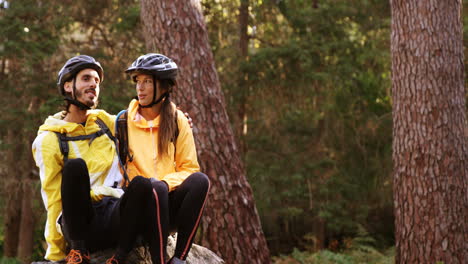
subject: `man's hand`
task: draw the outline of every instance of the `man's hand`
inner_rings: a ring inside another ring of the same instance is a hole
[[[184,114],[188,120],[188,121],[190,128],[193,128],[193,123],[192,119],[189,114],[188,112],[184,112]],[[177,106],[177,109],[182,111],[180,108],[180,107]]]
[[[189,115],[188,112],[186,112],[183,114],[187,117],[190,128],[193,128],[193,124],[192,119]]]

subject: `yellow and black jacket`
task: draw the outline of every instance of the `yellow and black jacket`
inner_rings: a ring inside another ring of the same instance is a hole
[[[58,137],[55,132],[64,133],[69,137],[89,135],[101,130],[96,121],[99,117],[114,134],[115,117],[102,110],[89,110],[87,114],[87,120],[85,125],[65,121],[60,119],[61,113],[48,117],[43,125],[39,128],[38,135],[32,145],[32,150],[35,161],[40,171],[41,189],[42,198],[47,211],[47,220],[45,230],[45,238],[48,246],[45,259],[53,261],[64,260],[66,244],[57,221],[62,212],[61,191],[62,170],[64,162],[64,157],[60,150]],[[119,167],[115,143],[105,134],[95,138],[90,145],[88,140],[72,141],[68,142],[69,150],[68,159],[81,158],[86,162],[89,172],[91,188],[91,197],[93,201],[99,201],[105,196],[119,197],[124,193],[120,188],[112,188],[115,182],[122,183],[122,177]]]

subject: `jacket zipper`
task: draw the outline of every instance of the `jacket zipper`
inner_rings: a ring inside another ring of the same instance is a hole
[[[153,123],[151,120],[150,125],[150,137],[152,142],[153,150],[153,158],[154,172],[155,174],[154,176],[157,180],[156,169],[157,169],[156,162],[157,156],[157,152],[155,144],[155,141],[153,137]]]

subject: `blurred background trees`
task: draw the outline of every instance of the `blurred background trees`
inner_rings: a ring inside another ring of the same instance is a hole
[[[394,245],[391,144],[392,136],[390,65],[390,6],[387,1],[367,0],[353,1],[335,0],[201,0],[202,7],[219,78],[226,101],[227,110],[245,166],[270,251],[273,256],[284,254],[296,259],[309,259],[303,252],[320,252],[315,257],[325,259],[346,258],[338,254],[344,250],[357,250],[378,255]],[[122,71],[138,56],[147,52],[140,15],[140,3],[136,0],[73,1],[69,0],[0,0],[0,102],[2,116],[0,120],[0,175],[2,179],[0,202],[1,209],[0,244],[4,257],[15,257],[27,261],[32,257],[24,249],[32,247],[33,259],[41,259],[43,255],[43,232],[44,214],[37,171],[32,161],[30,147],[38,127],[49,114],[59,111],[61,103],[55,85],[57,72],[68,58],[77,54],[87,54],[95,57],[103,64],[105,71],[100,107],[114,114],[125,107],[134,93],[131,83]],[[27,230],[28,218],[34,222],[33,234]],[[468,26],[465,22],[464,33],[467,42]],[[288,257],[280,257],[279,263]]]

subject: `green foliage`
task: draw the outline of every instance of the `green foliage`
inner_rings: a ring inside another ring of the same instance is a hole
[[[19,264],[23,263],[18,259],[14,258],[10,258],[2,257],[0,259],[0,264]]]
[[[26,170],[31,167],[31,144],[39,127],[47,116],[62,110],[63,99],[59,95],[56,86],[57,73],[68,58],[79,54],[87,54],[95,57],[104,67],[105,77],[101,90],[101,106],[111,113],[116,113],[127,105],[134,93],[133,86],[127,79],[123,71],[138,56],[144,52],[144,43],[139,27],[139,1],[119,1],[115,0],[101,1],[87,1],[52,0],[48,1],[28,0],[9,1],[7,8],[0,2],[0,65],[0,103],[2,112],[0,142],[0,153],[2,164],[0,171],[3,178],[19,180],[31,177],[31,171]],[[35,245],[32,259],[41,259],[44,255],[43,233],[44,219],[42,202],[34,215],[38,227],[34,235]],[[8,197],[8,190],[2,189],[2,197]],[[0,231],[0,242],[3,247],[3,231]],[[35,191],[36,198],[40,201],[39,190]],[[6,160],[11,156],[14,160]]]
[[[363,263],[382,264],[390,264],[394,263],[394,255],[393,250],[390,250],[390,253],[383,254],[377,253],[369,253],[357,251],[348,251],[340,253],[327,250],[320,251],[315,253],[306,252],[302,252],[296,249],[288,256],[283,256],[277,257],[273,259],[273,263],[278,264],[294,264],[298,263],[303,264],[359,264]]]
[[[295,263],[308,264],[355,264],[362,263],[385,264],[389,264],[394,263],[394,257],[395,253],[393,247],[389,248],[384,252],[380,252],[375,246],[375,239],[370,236],[361,226],[358,233],[358,234],[355,238],[349,239],[345,249],[338,251],[323,250],[316,252],[301,251],[295,248],[289,256],[282,256],[274,258],[274,263],[277,264]]]
[[[392,131],[390,85],[390,13],[388,1],[371,0],[351,1],[338,0],[322,1],[288,0],[273,1],[249,0],[248,57],[239,56],[238,0],[202,0],[203,10],[208,26],[208,32],[232,124],[245,150],[243,157],[270,249],[274,255],[293,252],[290,256],[278,258],[278,263],[392,263],[393,252],[380,252],[393,244],[391,137]],[[79,54],[95,56],[106,70],[99,106],[114,114],[125,107],[135,92],[123,70],[139,55],[146,52],[140,24],[140,6],[137,0],[74,1],[68,0],[11,0],[7,8],[0,6],[0,104],[2,108],[0,143],[0,174],[6,178],[6,170],[28,167],[6,161],[7,151],[14,151],[17,162],[28,162],[31,142],[38,127],[47,116],[60,110],[62,99],[58,96],[55,83],[58,70],[69,57]],[[44,216],[38,209],[34,259],[38,259],[45,253],[42,243]],[[464,14],[464,43],[468,41],[468,15]],[[0,246],[3,246],[3,231],[0,227]],[[464,12],[468,12],[468,2],[464,1]],[[7,138],[8,131],[13,132],[14,138]],[[17,261],[2,258],[2,263]],[[330,250],[316,251],[324,247]]]
[[[391,148],[390,59],[389,52],[390,16],[388,4],[380,1],[318,1],[317,8],[309,1],[289,0],[285,1],[251,1],[249,56],[244,59],[233,56],[238,52],[230,24],[226,25],[228,33],[213,32],[211,36],[231,120],[236,129],[246,119],[247,134],[237,131],[246,147],[245,158],[249,181],[252,185],[268,241],[273,252],[287,252],[293,241],[304,240],[302,233],[324,233],[327,240],[337,237],[357,235],[359,225],[381,231],[386,228],[391,230],[378,238],[379,246],[392,245]],[[216,1],[207,1],[209,27],[219,27],[221,21],[235,23],[236,17],[225,16],[222,10],[230,7],[216,6]],[[386,221],[376,222],[370,221],[384,211],[390,211],[390,216]],[[317,230],[314,226],[325,220],[326,226]],[[246,114],[244,118],[237,115],[244,106]]]

